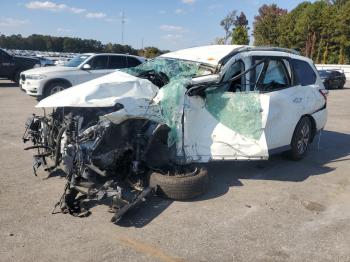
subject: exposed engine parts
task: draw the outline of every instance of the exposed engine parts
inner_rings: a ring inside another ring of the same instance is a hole
[[[65,172],[67,182],[62,196],[55,206],[53,213],[59,208],[61,213],[68,213],[74,216],[83,217],[90,214],[87,202],[93,200],[98,201],[104,199],[110,199],[110,211],[115,213],[111,220],[115,223],[130,209],[143,202],[149,195],[159,191],[159,184],[149,182],[155,171],[164,170],[169,170],[170,157],[166,156],[172,152],[167,146],[166,139],[168,130],[165,126],[148,120],[128,120],[118,125],[112,123],[107,120],[99,120],[98,115],[108,112],[109,108],[99,109],[98,113],[75,110],[75,109],[56,109],[49,115],[41,117],[34,115],[28,119],[23,139],[24,142],[31,141],[33,145],[24,149],[36,150],[33,165],[34,175],[40,166],[44,166],[45,171],[50,172],[59,167]],[[201,190],[193,193],[204,192],[208,182],[204,181]],[[159,161],[153,161],[156,157]],[[158,153],[163,155],[157,157]]]

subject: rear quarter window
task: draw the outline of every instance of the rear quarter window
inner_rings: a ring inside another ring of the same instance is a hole
[[[313,69],[308,62],[307,62],[300,60],[295,59],[291,59],[291,64],[293,68],[296,77],[297,82],[301,84],[303,86],[311,85],[315,84],[316,80],[316,75]]]
[[[141,64],[141,63],[142,62],[137,59],[132,57],[128,57],[128,67],[133,67],[137,66]]]
[[[119,69],[126,68],[128,67],[128,63],[127,58],[126,56],[110,56],[109,61],[109,69]]]

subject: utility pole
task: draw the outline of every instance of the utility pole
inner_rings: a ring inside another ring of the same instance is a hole
[[[122,45],[124,45],[124,30],[125,20],[124,11],[122,11],[121,23],[122,29]]]

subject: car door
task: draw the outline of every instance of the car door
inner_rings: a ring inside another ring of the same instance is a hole
[[[330,74],[330,84],[331,88],[336,88],[338,84],[338,79],[335,71],[332,71]]]
[[[265,131],[267,145],[269,149],[269,154],[277,153],[288,149],[290,145],[295,128],[301,117],[314,109],[316,105],[315,93],[311,83],[315,83],[316,77],[314,72],[310,67],[307,62],[296,59],[277,57],[271,57],[266,62],[259,75],[256,85],[256,89],[260,92],[261,96],[269,96],[269,111],[266,124]]]
[[[188,161],[196,161],[205,162],[213,160],[254,159],[264,159],[268,158],[268,153],[264,131],[268,110],[260,110],[268,105],[268,97],[260,97],[258,93],[254,91],[248,92],[239,92],[244,91],[245,83],[245,75],[239,77],[246,67],[244,60],[235,61],[235,62],[227,68],[220,84],[207,87],[205,94],[193,96],[185,96],[184,107],[183,134],[183,151]],[[233,78],[238,78],[233,81],[229,81]]]
[[[91,67],[88,69],[84,69],[83,65],[80,70],[74,73],[74,78],[72,82],[75,85],[91,80],[92,80],[105,75],[114,71],[108,68],[108,64],[109,56],[107,55],[96,55],[87,61],[85,64],[89,65]]]
[[[255,89],[259,92],[261,96],[266,96],[269,98],[268,115],[265,129],[266,141],[270,154],[277,150],[282,150],[283,147],[289,145],[294,129],[302,114],[303,108],[304,97],[301,86],[293,81],[292,71],[288,61],[288,57],[270,57],[264,64],[260,71],[257,75],[257,79]],[[257,58],[254,57],[253,60]]]
[[[335,88],[338,88],[343,85],[343,78],[341,73],[337,71],[334,71],[335,78],[336,80],[336,84]]]
[[[15,63],[13,57],[1,50],[0,51],[0,76],[5,77],[9,77],[13,75],[14,73],[15,67]]]
[[[126,68],[128,67],[128,60],[127,56],[118,55],[114,55],[109,57],[109,63],[108,68],[112,71],[119,69]]]

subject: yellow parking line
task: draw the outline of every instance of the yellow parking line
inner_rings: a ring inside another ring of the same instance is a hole
[[[129,237],[124,236],[120,238],[119,237],[120,242],[126,246],[130,247],[136,251],[155,257],[165,262],[184,262],[184,260],[179,258],[175,258],[170,256],[166,254],[162,251],[155,247],[136,240]]]

